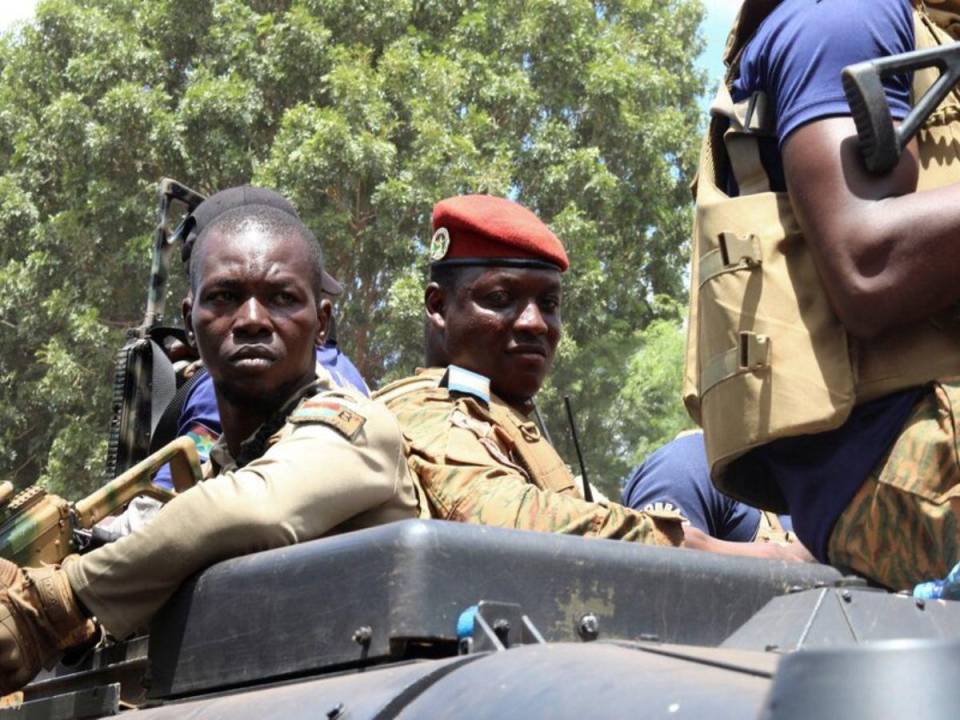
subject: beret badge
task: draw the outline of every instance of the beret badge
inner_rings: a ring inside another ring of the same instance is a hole
[[[440,227],[434,233],[431,240],[429,252],[429,258],[431,262],[437,262],[443,259],[447,255],[450,245],[450,235],[446,227]]]

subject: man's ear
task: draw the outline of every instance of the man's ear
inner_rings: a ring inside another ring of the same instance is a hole
[[[445,329],[445,315],[447,308],[448,299],[446,291],[437,282],[430,282],[427,286],[424,292],[424,304],[427,323],[433,331],[442,333]]]
[[[182,302],[181,307],[182,318],[188,344],[195,352],[197,349],[195,335],[192,320],[192,306],[193,304],[192,291],[188,291]]]
[[[330,321],[332,314],[332,304],[330,300],[326,298],[321,298],[317,306],[317,315],[318,323],[315,341],[318,348],[325,344],[330,325]]]

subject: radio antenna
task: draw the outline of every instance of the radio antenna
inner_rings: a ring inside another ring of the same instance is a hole
[[[584,499],[588,502],[593,502],[593,495],[591,487],[589,483],[586,469],[578,438],[577,430],[569,396],[564,395],[564,403],[575,449],[580,467],[583,489]]]

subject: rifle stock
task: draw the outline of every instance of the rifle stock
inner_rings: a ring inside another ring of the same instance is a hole
[[[146,495],[165,503],[176,496],[174,492],[152,485],[151,478],[160,467],[170,462],[175,490],[182,493],[201,479],[200,461],[193,440],[181,436],[86,497],[73,504],[34,485],[14,495],[10,482],[0,483],[0,556],[23,566],[60,562],[78,548],[73,536],[76,530],[86,530],[123,507],[136,496]]]
[[[847,66],[842,72],[842,84],[857,128],[859,148],[866,167],[871,173],[882,174],[890,171],[896,166],[904,147],[960,80],[960,42],[942,46],[900,54]],[[895,74],[912,72],[933,66],[940,71],[940,77],[920,99],[896,128],[882,84],[882,78]]]

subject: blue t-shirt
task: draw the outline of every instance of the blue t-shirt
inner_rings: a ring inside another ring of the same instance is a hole
[[[915,44],[912,8],[909,0],[784,0],[763,22],[742,52],[739,75],[730,93],[736,102],[747,99],[756,90],[766,93],[776,119],[776,132],[780,148],[791,132],[811,121],[833,116],[850,116],[850,109],[842,88],[841,71],[846,65],[913,50]],[[883,80],[884,89],[894,118],[901,119],[908,113],[912,76],[897,75]]]
[[[702,432],[697,432],[679,437],[654,451],[633,471],[623,487],[621,503],[636,510],[674,510],[679,512],[695,527],[712,536],[726,541],[749,542],[755,538],[760,522],[760,511],[721,493],[711,482]],[[780,520],[786,529],[791,529],[790,516],[781,516]]]
[[[731,89],[731,96],[737,103],[746,100],[756,91],[764,92],[770,102],[776,122],[776,139],[761,137],[759,144],[761,162],[769,177],[771,189],[780,192],[787,191],[780,153],[784,140],[803,124],[828,117],[850,115],[850,109],[843,92],[840,72],[847,64],[912,50],[914,46],[914,27],[909,0],[785,0],[765,20],[743,51],[739,75]],[[909,110],[911,76],[901,75],[884,79],[884,87],[893,118],[902,119]],[[739,195],[735,179],[729,176],[725,187],[730,195]]]
[[[206,371],[201,371],[203,375],[190,390],[185,400],[178,422],[178,436],[186,435],[193,438],[202,461],[207,461],[210,449],[222,432],[222,428],[212,379]],[[341,352],[335,343],[329,342],[316,350],[317,361],[329,372],[335,384],[344,387],[352,388],[369,397],[369,389],[359,372],[349,359]],[[173,487],[169,466],[164,466],[153,479],[153,483],[169,489]]]
[[[849,64],[914,50],[914,24],[910,0],[784,0],[763,22],[742,53],[739,76],[731,91],[735,101],[745,100],[757,90],[765,93],[775,115],[777,141],[761,149],[761,157],[775,190],[784,190],[782,159],[779,151],[789,134],[806,123],[827,117],[851,114],[842,89],[841,69]],[[856,407],[845,424],[833,432],[783,439],[754,450],[736,462],[730,470],[746,477],[773,477],[787,500],[798,537],[820,561],[826,561],[829,537],[837,518],[893,443],[922,390],[900,392]],[[909,110],[911,76],[903,75],[884,79],[884,88],[894,119],[902,119]]]

